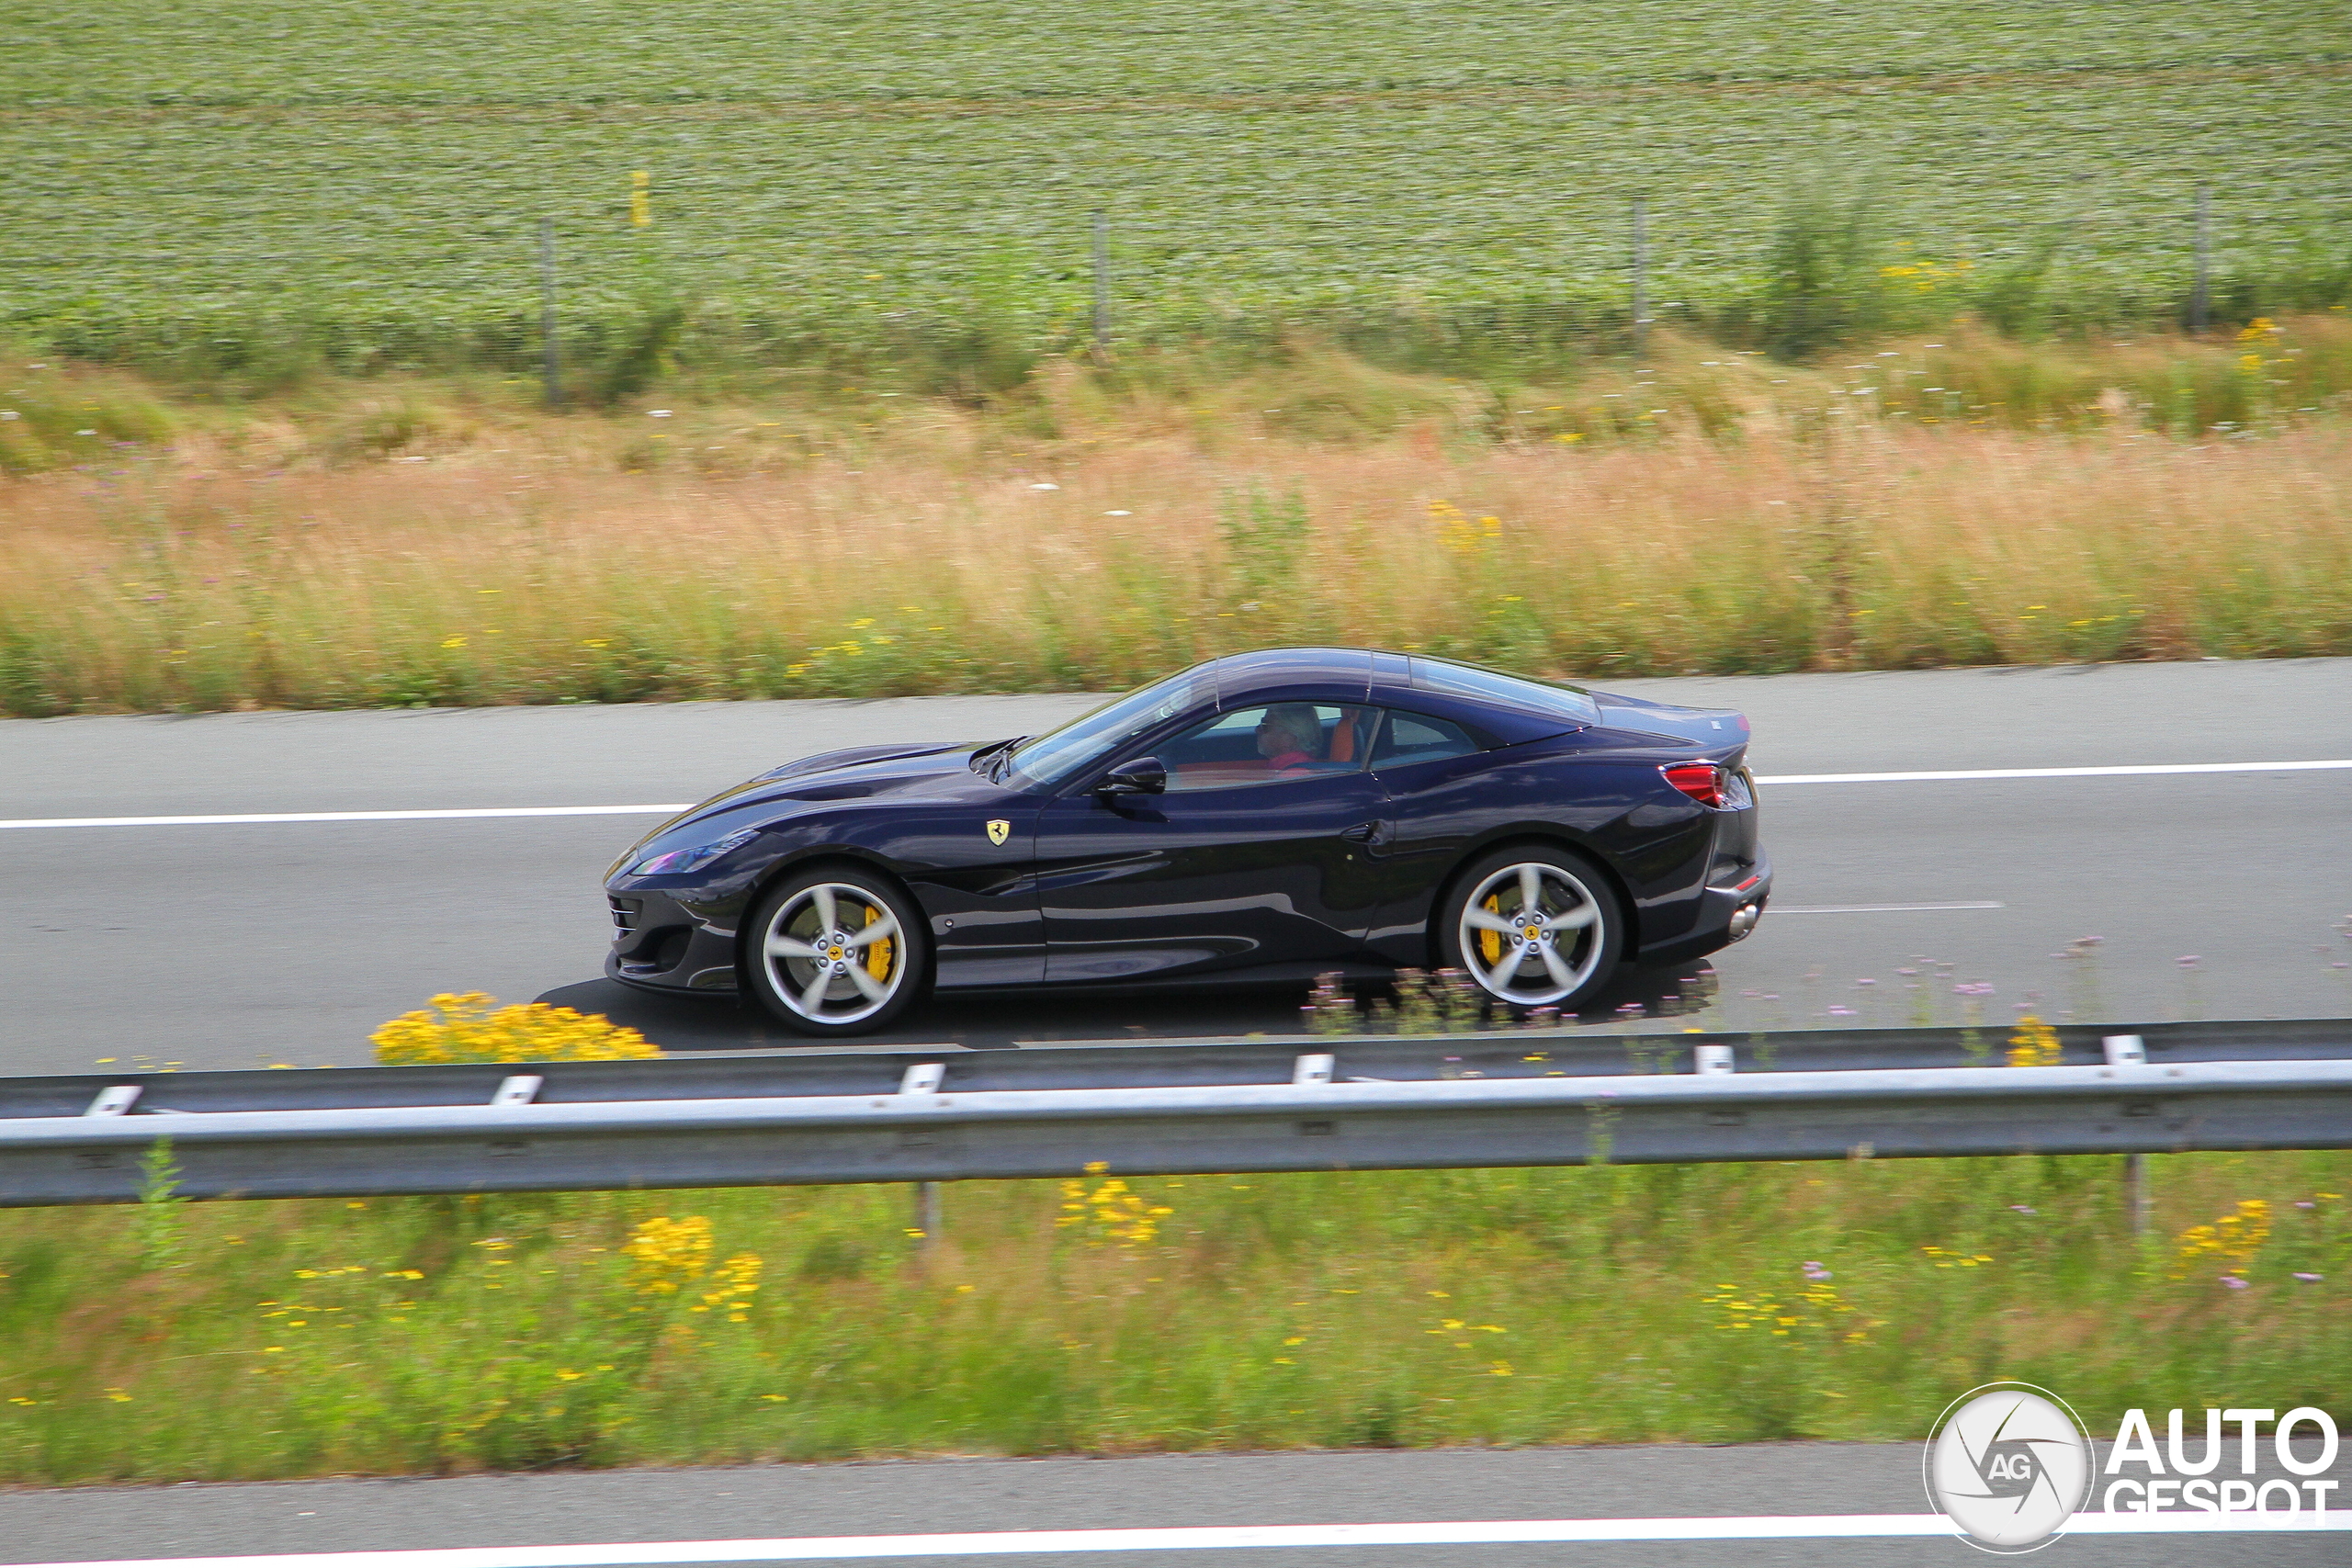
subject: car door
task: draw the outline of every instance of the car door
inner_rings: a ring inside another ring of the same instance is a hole
[[[1143,979],[1273,964],[1309,964],[1358,955],[1381,900],[1366,847],[1384,814],[1385,793],[1366,768],[1373,711],[1360,706],[1294,703],[1264,705],[1221,713],[1154,748],[1169,774],[1165,793],[1142,795],[1068,794],[1048,803],[1037,819],[1038,891],[1047,945],[1047,979],[1057,983]]]
[[[1427,714],[1390,709],[1370,754],[1372,776],[1381,784],[1388,803],[1386,821],[1374,847],[1383,908],[1367,944],[1379,955],[1402,965],[1430,963],[1428,922],[1436,890],[1483,824],[1480,784],[1488,765],[1478,741],[1455,722]]]

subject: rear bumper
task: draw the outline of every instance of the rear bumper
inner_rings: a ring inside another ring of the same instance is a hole
[[[1703,889],[1694,924],[1687,934],[1639,950],[1635,961],[1644,964],[1671,964],[1716,952],[1749,935],[1768,907],[1774,872],[1769,857],[1758,847],[1754,860],[1733,881]]]

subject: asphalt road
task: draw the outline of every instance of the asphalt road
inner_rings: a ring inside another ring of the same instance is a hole
[[[1907,1021],[1900,969],[1942,960],[1932,999],[1953,1017],[1952,981],[1988,981],[1992,1021],[2024,1006],[2108,1021],[2352,1012],[2352,946],[2330,929],[2352,908],[2336,861],[2352,842],[2352,771],[1772,785],[1764,790],[1765,837],[1781,870],[1774,908],[1753,938],[1713,959],[1720,987],[1707,1021],[1745,1028],[1855,1021]],[[651,817],[598,817],[17,829],[0,832],[0,992],[9,1002],[0,1073],[85,1070],[100,1060],[213,1067],[360,1063],[373,1026],[445,989],[554,1000],[616,1015],[676,1050],[797,1044],[732,1002],[646,998],[599,978],[606,935],[600,874]],[[988,738],[1041,729],[1091,705],[1082,695],[0,721],[0,818],[605,805],[685,801],[798,754],[871,740]],[[2352,660],[1624,682],[1638,694],[1742,707],[1755,719],[1754,765],[1769,774],[2290,761],[2352,757]],[[1281,991],[1207,998],[937,1003],[886,1040],[1001,1046],[1022,1039],[1246,1032],[1291,1027],[1299,997]],[[1679,976],[1634,976],[1618,998],[1656,1001]],[[2053,957],[2071,938],[2105,937],[2090,964]]]
[[[970,1460],[408,1480],[0,1492],[0,1563],[35,1563],[119,1558],[1042,1529],[1370,1522],[1927,1513],[1919,1445],[1791,1444],[1722,1448],[1657,1447],[1160,1456],[1101,1460]],[[1964,1568],[1985,1558],[1953,1539],[1767,1540],[1003,1554],[979,1560],[1013,1568]],[[2352,1536],[2312,1534],[2159,1538],[2070,1536],[2033,1560],[2058,1567],[2341,1568]],[[2352,1483],[2352,1453],[2342,1453],[2330,1474]],[[2279,1475],[2265,1438],[2259,1479]]]
[[[2352,1012],[2351,946],[2330,929],[2352,906],[2336,862],[2352,842],[2352,772],[1771,785],[1764,794],[1767,840],[1781,870],[1774,911],[1753,939],[1721,955],[1713,1015],[1737,1027],[1830,1022],[1831,1006],[1904,1022],[1898,968],[1939,959],[1939,1006],[1956,977],[1994,983],[1988,1017],[2023,1004],[2109,1019]],[[605,937],[600,873],[650,818],[604,817],[0,830],[0,991],[9,1006],[0,1072],[78,1071],[103,1058],[210,1066],[364,1061],[368,1029],[438,990],[474,988],[613,1011],[677,1049],[790,1044],[731,1005],[637,998],[597,979]],[[0,1494],[0,1561],[1046,1528],[1920,1511],[1917,1450],[1913,1446],[1792,1445],[1754,1449],[1629,1449],[1000,1461]],[[687,801],[791,756],[870,739],[985,738],[1040,729],[1088,705],[1084,696],[86,719],[0,722],[0,818],[598,805]],[[1625,682],[1637,694],[1742,707],[1756,719],[1755,765],[1764,774],[2290,761],[2352,757],[2352,660]],[[1218,1568],[1315,1561],[1433,1568],[1723,1562],[1879,1565],[1975,1562],[1953,1541],[1885,1540],[1377,1548],[991,1558],[1012,1563],[1159,1562]],[[934,1005],[897,1039],[1001,1046],[1021,1039],[1283,1029],[1299,998],[1280,993],[1185,1001]],[[2067,1540],[2049,1562],[2319,1564],[2346,1562],[2344,1536]],[[2103,935],[2093,966],[2051,956],[2072,937]],[[1672,975],[1628,988],[1655,996]]]

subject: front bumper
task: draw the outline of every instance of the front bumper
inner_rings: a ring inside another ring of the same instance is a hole
[[[606,976],[626,984],[652,990],[731,993],[738,988],[735,934],[707,925],[662,892],[634,888],[626,894],[607,894],[615,927],[614,942],[605,964]]]
[[[1713,953],[1750,935],[1768,906],[1774,872],[1769,857],[1759,847],[1753,859],[1728,882],[1709,885],[1701,894],[1699,911],[1689,934],[1641,951],[1636,957],[1641,964],[1672,964]]]

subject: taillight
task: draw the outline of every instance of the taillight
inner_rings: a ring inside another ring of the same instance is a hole
[[[1662,766],[1661,772],[1668,782],[1679,792],[1703,806],[1719,808],[1724,806],[1727,780],[1724,770],[1713,763],[1686,763]]]

